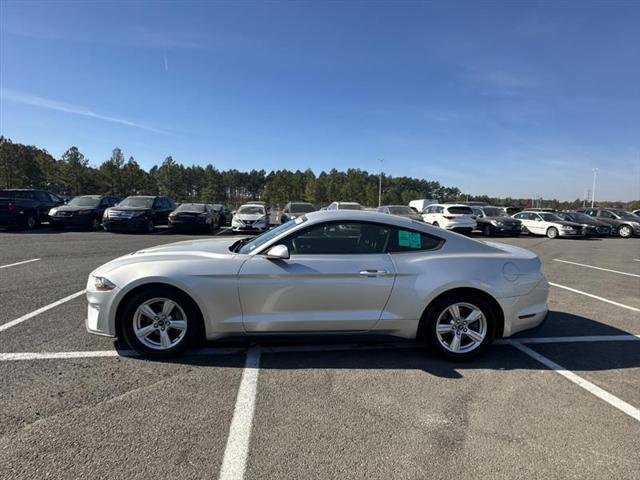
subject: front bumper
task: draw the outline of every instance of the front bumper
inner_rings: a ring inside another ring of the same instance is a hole
[[[58,216],[49,216],[49,222],[53,224],[59,225],[70,226],[89,226],[94,216],[89,214],[89,215]]]
[[[537,327],[543,322],[548,313],[548,306],[549,284],[546,279],[542,279],[531,292],[523,296],[498,299],[504,314],[504,324],[503,337],[508,337],[522,331]]]
[[[580,230],[567,231],[560,229],[558,229],[559,236],[562,237],[580,237],[584,236],[583,232]]]
[[[114,301],[118,294],[119,288],[109,291],[102,292],[100,291],[93,291],[88,288],[86,294],[88,304],[87,309],[87,315],[85,325],[87,332],[96,335],[112,337],[116,337],[115,318],[110,315]]]
[[[121,219],[103,218],[102,224],[106,229],[111,230],[126,231],[139,230],[143,229],[148,219],[147,217],[143,216],[141,217],[134,217],[126,219]]]
[[[232,227],[232,231],[237,232],[260,232],[265,231],[269,228],[265,226],[261,226],[257,227],[252,225],[233,225]]]

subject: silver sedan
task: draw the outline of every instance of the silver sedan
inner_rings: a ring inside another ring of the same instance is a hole
[[[87,283],[88,314],[85,327],[92,334],[123,337],[132,348],[148,357],[165,357],[183,352],[193,341],[236,335],[339,333],[390,335],[403,338],[424,340],[439,353],[452,359],[468,359],[484,351],[496,337],[506,337],[541,324],[547,313],[548,284],[541,271],[541,262],[534,253],[511,245],[479,241],[416,221],[375,212],[350,210],[308,213],[255,237],[243,239],[210,239],[181,242],[139,251],[111,261],[92,272]]]

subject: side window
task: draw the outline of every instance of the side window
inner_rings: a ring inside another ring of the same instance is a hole
[[[383,225],[354,222],[347,223],[327,223],[315,226],[297,233],[281,243],[288,247],[291,255],[302,254],[363,254],[384,253],[388,242],[392,227]]]
[[[392,253],[415,251],[419,251],[432,250],[438,248],[442,245],[443,241],[442,239],[428,235],[424,233],[410,230],[406,230],[397,228],[392,228],[391,236],[388,243],[387,252]]]
[[[102,198],[99,204],[99,208],[105,208],[110,206],[110,198]]]
[[[607,218],[614,219],[616,218],[612,213],[605,210],[602,210],[598,212],[598,216]]]
[[[440,206],[438,207],[436,207],[436,213],[444,213],[444,207]]]
[[[35,196],[38,201],[45,202],[49,203],[51,200],[49,196],[46,192],[38,191],[35,192]]]
[[[153,209],[157,209],[162,208],[162,199],[160,198],[155,198],[152,207]]]

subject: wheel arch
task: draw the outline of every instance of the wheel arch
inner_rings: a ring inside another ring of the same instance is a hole
[[[479,296],[488,302],[496,318],[496,338],[500,338],[503,336],[504,328],[504,312],[498,301],[493,296],[487,292],[478,288],[472,287],[459,287],[447,290],[439,294],[430,301],[423,311],[418,325],[417,338],[419,339],[424,337],[424,330],[426,327],[426,318],[432,305],[444,297],[456,294],[471,294]]]
[[[152,281],[154,282],[145,283],[138,285],[128,291],[120,298],[116,307],[114,318],[116,336],[119,338],[123,338],[122,326],[122,317],[127,301],[134,297],[136,295],[150,288],[165,288],[184,295],[192,301],[197,311],[198,315],[197,322],[203,338],[205,333],[205,326],[203,310],[198,301],[191,295],[183,289],[171,284],[160,281]]]

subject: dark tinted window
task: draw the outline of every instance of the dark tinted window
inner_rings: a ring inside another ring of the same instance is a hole
[[[455,206],[453,207],[448,207],[447,209],[448,213],[455,214],[465,214],[472,215],[473,213],[472,209],[469,207],[465,207],[461,206],[459,207]]]
[[[92,197],[78,196],[69,201],[68,206],[86,207],[90,207],[94,208],[97,207],[100,202],[100,198]]]
[[[45,192],[40,191],[36,191],[35,194],[37,200],[43,202],[47,202],[47,203],[51,202],[51,197]]]
[[[442,239],[425,234],[425,233],[408,230],[393,228],[391,236],[388,244],[387,251],[391,253],[414,251],[419,251],[432,250],[438,248],[443,243]]]
[[[151,208],[153,204],[154,197],[127,197],[121,202],[119,206],[122,207],[145,208]]]
[[[288,210],[293,213],[307,213],[312,212],[315,210],[313,206],[313,205],[305,203],[292,203],[289,208]]]
[[[615,215],[610,212],[605,210],[602,210],[598,212],[598,216],[606,218],[614,219],[616,218]]]
[[[327,223],[315,226],[298,233],[282,242],[289,250],[292,255],[299,254],[364,254],[381,253],[385,251],[392,227],[376,224],[353,222],[346,223]]]

